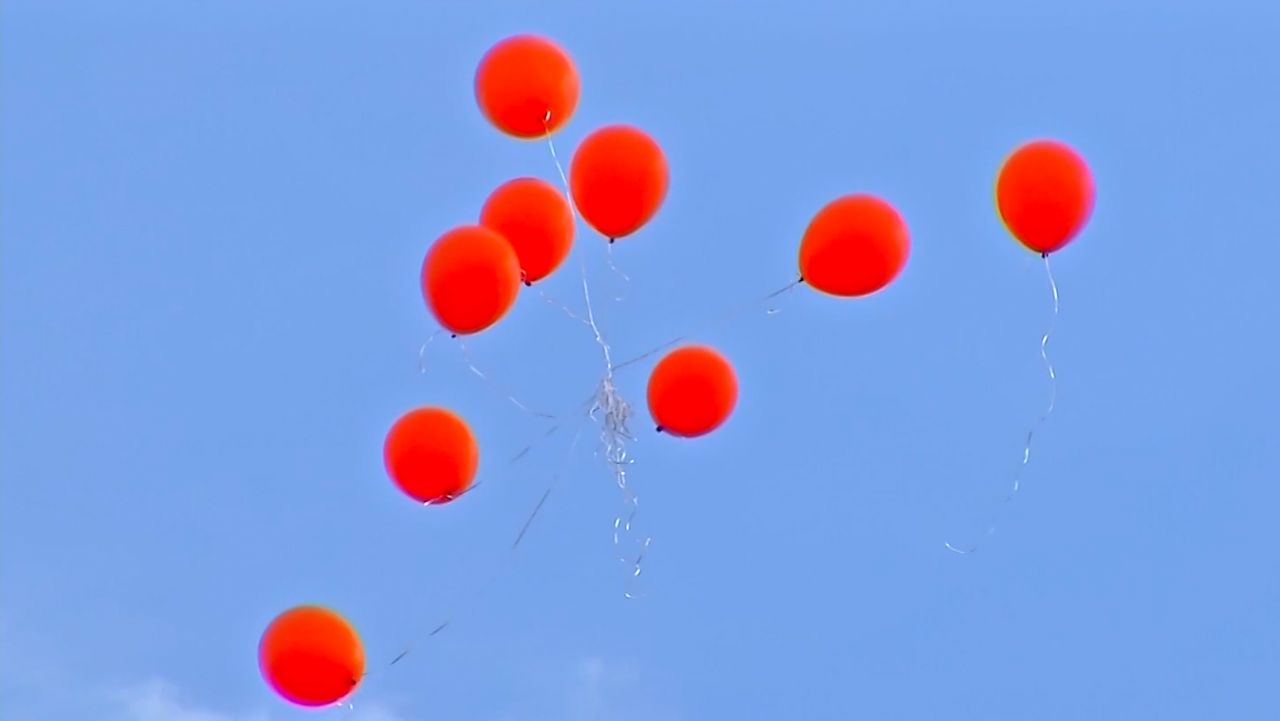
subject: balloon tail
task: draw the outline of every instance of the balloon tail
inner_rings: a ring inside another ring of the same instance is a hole
[[[1052,297],[1052,314],[1048,326],[1040,339],[1040,354],[1050,382],[1050,390],[1049,401],[1046,408],[1025,435],[1023,453],[1015,472],[1010,490],[1001,503],[1001,507],[1011,502],[1020,490],[1022,474],[1030,461],[1033,440],[1040,427],[1045,423],[1055,408],[1057,393],[1057,380],[1056,371],[1047,353],[1047,347],[1060,314],[1060,297],[1057,284],[1053,274],[1048,253],[1041,253],[1047,278]],[[978,550],[977,544],[965,547],[958,546],[946,541],[943,545],[949,550],[961,555],[967,555]],[[994,519],[989,523],[986,536],[995,535],[996,523]]]

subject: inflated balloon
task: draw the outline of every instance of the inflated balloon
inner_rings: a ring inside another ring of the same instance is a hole
[[[475,75],[475,94],[478,105],[489,121],[502,131],[514,137],[525,139],[546,137],[560,129],[572,116],[578,103],[580,91],[579,75],[572,59],[558,44],[546,38],[533,35],[516,35],[498,42],[481,59]]]
[[[568,202],[562,193],[554,186],[538,178],[518,178],[504,183],[489,196],[481,210],[480,223],[502,235],[512,246],[518,258],[524,282],[529,285],[543,279],[559,267],[570,251],[574,233],[574,218]]]
[[[1028,249],[1046,255],[1062,248],[1074,239],[1083,228],[1092,212],[1096,192],[1091,171],[1082,157],[1068,145],[1054,140],[1036,140],[1021,146],[1006,159],[998,174],[995,191],[998,213],[1011,234]]]
[[[699,345],[689,345],[670,352],[657,363],[649,379],[647,394],[649,409],[659,431],[680,437],[694,437],[707,434],[721,426],[733,411],[737,401],[738,389],[735,371],[729,362],[714,349]]]
[[[306,605],[290,609],[277,616],[264,631],[259,643],[259,665],[262,676],[280,696],[295,704],[308,707],[318,707],[337,703],[354,691],[364,674],[365,658],[361,640],[351,625],[336,612],[320,606]]]
[[[404,414],[391,427],[384,441],[384,465],[389,476],[402,492],[421,503],[435,505],[444,504],[462,495],[471,485],[477,471],[479,460],[479,449],[469,425],[454,412],[440,407],[421,407]]]
[[[835,296],[852,297],[868,295],[885,287],[899,275],[907,261],[910,248],[910,236],[905,222],[893,206],[878,197],[865,194],[853,194],[841,197],[824,206],[811,221],[802,238],[799,253],[799,265],[801,276],[805,282],[816,289]]]
[[[669,173],[666,158],[659,144],[643,131],[628,125],[613,125],[598,129],[584,139],[572,158],[569,177],[572,197],[584,220],[594,229],[612,241],[633,233],[653,218],[664,201],[668,189]]]
[[[520,264],[512,244],[494,230],[478,225],[463,225],[450,230],[437,239],[425,257],[421,273],[422,292],[429,308],[440,324],[455,335],[476,333],[493,325],[508,312],[516,300],[520,285]]]

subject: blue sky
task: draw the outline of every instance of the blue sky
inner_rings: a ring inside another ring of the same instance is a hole
[[[1280,575],[1273,556],[1280,444],[1270,443],[1280,391],[1275,375],[1280,128],[1280,7],[1273,3],[964,2],[648,3],[65,2],[9,0],[0,17],[0,708],[6,721],[275,721],[343,715],[294,711],[270,694],[255,666],[257,635],[276,612],[300,602],[329,603],[358,625],[374,671],[355,698],[355,721],[758,718],[950,720],[1270,719],[1280,712]],[[557,178],[545,144],[512,141],[486,125],[471,96],[473,67],[490,43],[521,30],[551,34],[578,60],[584,90],[577,114],[555,141],[563,157],[597,125],[634,122],[663,143],[671,166],[671,192],[656,220],[613,250],[628,283],[607,269],[602,242],[581,226],[572,263],[545,284],[547,295],[578,305],[584,260],[606,334],[620,356],[635,355],[681,333],[719,347],[739,368],[741,404],[725,428],[693,443],[650,434],[642,397],[648,362],[617,376],[638,414],[632,480],[641,497],[640,530],[653,538],[637,600],[628,600],[609,531],[622,497],[593,449],[596,430],[575,414],[604,368],[585,329],[529,292],[501,324],[467,343],[474,364],[526,403],[559,415],[564,427],[516,465],[506,459],[546,428],[469,372],[455,343],[432,342],[420,374],[417,350],[433,330],[416,282],[427,245],[451,225],[473,221],[488,191],[515,175]],[[1097,173],[1098,205],[1086,233],[1053,259],[1063,306],[1049,350],[1059,373],[1058,408],[1040,433],[1019,495],[978,554],[955,556],[942,543],[974,539],[1006,489],[1049,388],[1037,347],[1051,304],[1039,259],[1015,246],[995,218],[990,187],[1005,152],[1038,135],[1072,142]],[[804,224],[829,199],[861,190],[882,195],[902,210],[914,242],[905,273],[881,295],[843,302],[800,288],[776,304],[781,313],[714,317],[790,281]],[[482,444],[481,489],[450,507],[421,509],[396,492],[381,468],[382,435],[398,414],[419,404],[446,404],[470,418]],[[557,469],[565,476],[514,558],[504,549]],[[389,670],[384,664],[445,617],[456,623]]]

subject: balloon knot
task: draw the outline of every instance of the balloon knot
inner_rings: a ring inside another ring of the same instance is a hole
[[[608,238],[608,243],[612,244],[615,243],[616,239],[617,238],[611,237]]]
[[[1041,255],[1042,259],[1046,259],[1050,256],[1048,252],[1042,252]]]
[[[451,337],[452,339],[456,339],[458,336],[458,334],[456,333],[451,333]]]
[[[656,432],[661,433],[665,432],[665,430],[663,426],[659,425],[655,427]]]

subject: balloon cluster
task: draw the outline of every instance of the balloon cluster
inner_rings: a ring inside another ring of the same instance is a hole
[[[575,208],[588,225],[611,243],[635,233],[657,214],[668,192],[669,170],[662,147],[645,131],[629,125],[609,125],[590,132],[575,150],[566,181],[569,199],[553,185],[533,177],[514,178],[494,189],[483,204],[477,222],[455,226],[438,237],[427,251],[419,278],[426,306],[441,326],[455,336],[479,333],[499,322],[515,304],[521,287],[543,282],[564,264],[575,238]],[[801,234],[798,251],[798,281],[831,296],[850,298],[876,293],[894,281],[905,267],[910,251],[910,232],[900,212],[882,197],[861,193],[835,198],[820,209]],[[521,140],[550,139],[575,114],[581,85],[573,59],[551,39],[521,34],[500,41],[481,58],[475,76],[475,100],[488,121],[505,134]],[[1047,257],[1077,237],[1093,209],[1094,187],[1088,166],[1073,149],[1058,141],[1040,140],[1018,147],[1000,167],[995,188],[997,212],[1010,233],[1024,246]],[[265,631],[259,649],[260,670],[271,686],[287,700],[306,707],[334,704],[351,694],[365,674],[361,642],[349,623],[330,609],[302,605],[278,616]],[[394,421],[384,443],[384,464],[389,477],[406,496],[425,505],[447,504],[471,488],[479,466],[480,450],[469,424],[451,409],[419,406]],[[720,352],[705,345],[685,345],[666,354],[652,367],[646,401],[658,430],[685,439],[709,434],[724,424],[739,399],[734,367]]]

